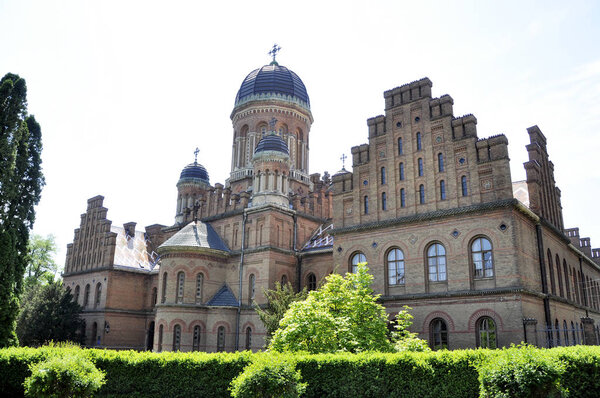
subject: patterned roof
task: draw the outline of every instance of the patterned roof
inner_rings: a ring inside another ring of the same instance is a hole
[[[224,284],[217,292],[206,304],[208,306],[229,306],[238,307],[238,301],[231,290],[227,284]]]
[[[261,152],[265,152],[272,151],[281,152],[289,156],[289,150],[287,145],[283,139],[279,136],[275,134],[268,134],[261,139],[257,145],[254,153],[256,154]]]
[[[306,252],[332,248],[334,243],[334,239],[332,235],[329,234],[329,231],[333,229],[333,222],[328,222],[319,226],[319,227],[313,234],[309,240],[304,246],[301,251]]]
[[[203,248],[223,251],[228,252],[228,248],[210,224],[199,221],[192,221],[175,234],[160,246],[159,249],[180,247],[195,248]]]
[[[153,269],[158,259],[158,255],[154,252],[149,253],[146,239],[144,233],[140,231],[135,231],[134,236],[128,235],[123,227],[115,226],[111,226],[111,232],[117,234],[114,259],[113,264],[118,267],[125,267],[140,270],[144,270],[149,271]]]
[[[304,84],[297,74],[285,67],[275,64],[272,64],[264,66],[249,73],[242,83],[236,97],[236,105],[245,98],[257,94],[280,94],[297,98],[309,105],[310,103],[307,91]]]
[[[207,184],[209,184],[209,176],[206,168],[202,165],[195,162],[184,167],[180,175],[180,179],[187,179],[189,178],[194,179],[198,179]]]

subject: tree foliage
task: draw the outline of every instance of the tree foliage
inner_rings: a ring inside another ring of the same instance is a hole
[[[311,353],[378,351],[390,352],[394,350],[392,339],[388,336],[387,317],[384,307],[376,301],[380,295],[374,295],[370,286],[374,277],[369,274],[366,265],[360,264],[356,273],[347,273],[345,278],[338,274],[331,274],[326,278],[326,282],[320,289],[310,292],[306,300],[292,303],[280,323],[280,328],[275,332],[270,347],[277,351],[305,351]],[[396,329],[396,336],[408,326],[400,316]]]
[[[29,231],[32,227],[35,219],[34,207],[39,201],[44,180],[41,170],[41,129],[34,117],[27,114],[26,85],[25,80],[14,74],[9,73],[0,80],[0,276],[0,347],[16,344],[15,323],[19,308],[19,297],[22,289],[23,277],[27,262],[27,245],[29,238]]]
[[[34,234],[30,239],[28,246],[28,250],[27,265],[24,280],[25,289],[38,284],[43,284],[53,280],[58,270],[58,266],[54,260],[53,256],[57,250],[53,235],[49,235],[45,238],[39,235]]]
[[[266,344],[268,345],[275,331],[279,328],[279,324],[285,313],[289,309],[291,302],[301,301],[306,299],[307,295],[306,289],[296,293],[289,282],[283,285],[278,282],[275,282],[275,289],[271,290],[263,290],[268,303],[267,308],[263,309],[257,306],[255,307],[258,315],[265,327],[267,333],[266,338]]]
[[[38,346],[50,341],[58,342],[67,341],[82,343],[84,337],[82,333],[83,321],[80,317],[82,307],[74,301],[70,289],[64,289],[61,279],[57,281],[51,280],[46,284],[31,285],[25,292],[17,324],[17,334],[21,345]]]

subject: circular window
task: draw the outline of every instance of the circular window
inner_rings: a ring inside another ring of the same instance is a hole
[[[368,180],[364,180],[363,183],[363,185],[366,185],[364,186],[368,185]]]
[[[415,122],[419,122],[420,121],[420,117],[415,117],[414,121],[415,119]]]
[[[399,128],[403,125],[402,124],[401,122],[397,122],[396,125],[397,128]]]

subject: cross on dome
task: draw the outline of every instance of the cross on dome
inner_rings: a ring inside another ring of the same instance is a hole
[[[343,165],[342,169],[345,169],[345,161],[347,158],[348,157],[344,154],[343,153],[340,159],[341,160],[342,160]]]
[[[194,163],[197,163],[197,157],[200,151],[198,147],[197,147],[194,152],[195,158]]]
[[[278,53],[281,49],[281,47],[275,43],[272,48],[268,53],[269,55],[273,57],[273,59],[271,63],[271,65],[278,65],[278,63],[276,61],[276,57]]]

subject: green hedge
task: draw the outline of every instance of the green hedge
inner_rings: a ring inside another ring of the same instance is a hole
[[[461,350],[453,351],[386,354],[382,353],[302,355],[283,354],[278,357],[295,365],[307,387],[303,397],[494,397],[519,397],[526,385],[527,391],[547,391],[548,386],[568,397],[598,397],[600,389],[600,347],[579,346],[542,350],[526,347],[497,350]],[[78,355],[85,355],[101,370],[106,373],[106,382],[97,395],[101,397],[183,397],[187,396],[228,397],[231,381],[243,372],[247,365],[256,362],[269,363],[269,353],[231,353],[210,354],[202,353],[156,353],[51,347],[36,348],[12,348],[0,350],[0,390],[3,396],[23,397],[23,382],[30,374],[29,365],[55,356],[78,351]],[[263,377],[255,367],[251,367],[255,378]]]

